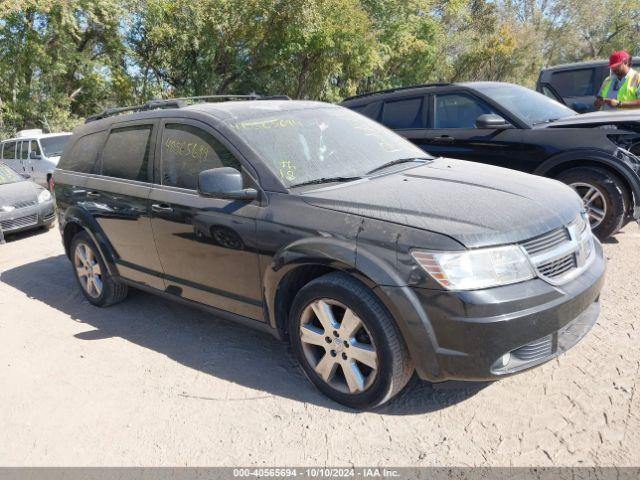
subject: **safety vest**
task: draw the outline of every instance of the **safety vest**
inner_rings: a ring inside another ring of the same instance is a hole
[[[630,69],[625,78],[624,82],[618,91],[617,96],[617,100],[621,102],[632,101],[640,99],[640,72]],[[599,97],[604,98],[608,98],[608,94],[613,82],[616,78],[615,73],[606,78],[602,86]]]

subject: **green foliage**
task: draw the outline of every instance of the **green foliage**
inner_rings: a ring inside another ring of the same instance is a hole
[[[348,95],[383,88],[434,81],[501,80],[533,86],[540,68],[549,64],[606,57],[612,49],[637,49],[640,30],[640,4],[635,0],[201,0],[3,0],[0,9],[0,138],[22,128],[38,127],[50,130],[66,130],[106,106],[135,104],[151,98],[230,93],[288,94],[292,97],[336,101]]]

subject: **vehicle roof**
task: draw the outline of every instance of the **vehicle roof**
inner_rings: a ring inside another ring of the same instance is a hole
[[[276,112],[296,111],[313,108],[341,108],[337,105],[322,102],[301,100],[235,100],[220,102],[205,102],[177,108],[162,108],[112,115],[77,126],[76,131],[83,132],[97,131],[107,129],[113,124],[117,123],[143,120],[152,118],[159,119],[170,117],[189,117],[189,112],[200,115],[204,114],[222,122],[234,121],[252,118],[257,118],[272,115]]]
[[[541,70],[542,72],[560,70],[569,70],[573,69],[586,68],[600,66],[604,66],[608,65],[608,60],[604,59],[600,60],[595,60],[580,62],[576,62],[560,64],[544,68]]]
[[[340,108],[336,105],[318,101],[296,100],[245,100],[243,101],[234,101],[203,103],[199,103],[178,109],[182,111],[198,111],[212,116],[222,121],[247,119],[271,115],[276,112],[298,111],[306,109],[329,108]]]
[[[40,134],[30,135],[22,137],[15,137],[3,140],[1,143],[12,141],[22,141],[27,140],[47,138],[66,135],[71,135],[73,132],[57,132],[59,133],[54,133]]]
[[[436,83],[408,86],[376,91],[350,97],[346,98],[342,103],[357,103],[361,100],[371,100],[371,97],[387,95],[398,93],[409,95],[442,88],[459,87],[473,89],[480,87],[484,87],[506,85],[516,85],[508,82],[486,81],[472,81],[470,82]]]

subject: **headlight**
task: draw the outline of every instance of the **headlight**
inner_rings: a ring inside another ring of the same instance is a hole
[[[8,205],[6,206],[0,206],[0,211],[5,212],[10,212],[16,209],[14,208],[16,207]]]
[[[47,190],[43,190],[39,193],[38,197],[38,201],[39,203],[43,203],[48,201],[51,200],[51,195],[49,191]]]
[[[522,249],[517,246],[513,245],[503,247],[469,250],[460,252],[412,251],[412,255],[419,265],[431,275],[442,286],[451,290],[473,290],[515,283],[534,278],[535,274],[529,261]]]

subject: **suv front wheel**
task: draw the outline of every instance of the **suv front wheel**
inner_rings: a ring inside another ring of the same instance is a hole
[[[574,168],[558,174],[557,179],[569,185],[581,198],[588,214],[593,232],[600,240],[604,240],[618,231],[623,225],[626,210],[625,199],[625,188],[620,179],[604,170],[596,168]]]
[[[96,246],[89,235],[85,232],[81,232],[73,237],[71,248],[71,258],[76,278],[84,295],[91,304],[98,306],[105,307],[119,302],[125,299],[128,293],[128,286],[115,280],[109,273]]]
[[[404,342],[392,318],[382,303],[365,285],[345,274],[337,272],[325,275],[314,280],[301,289],[295,298],[289,320],[289,336],[292,349],[306,375],[316,387],[333,400],[350,407],[359,409],[375,407],[389,400],[404,388],[413,373],[413,368]]]

